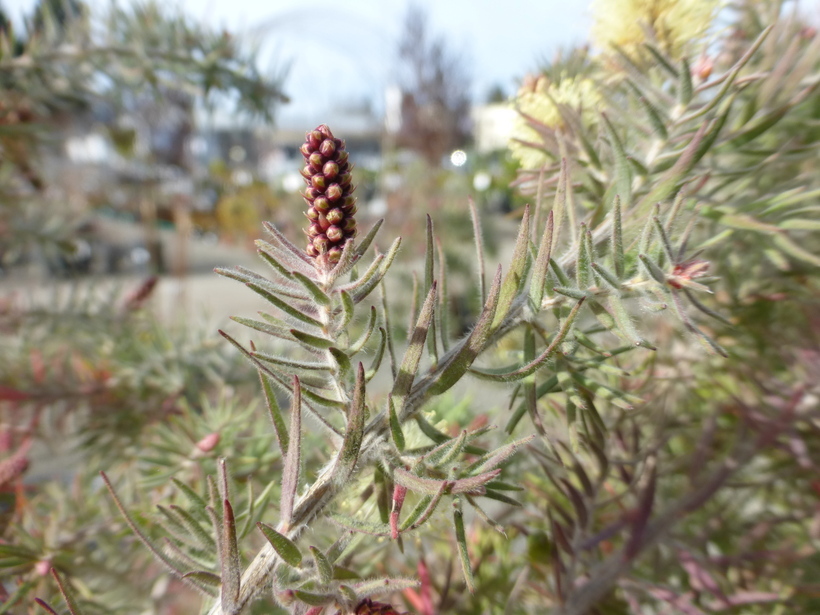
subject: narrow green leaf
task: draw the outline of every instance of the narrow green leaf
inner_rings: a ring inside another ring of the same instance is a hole
[[[303,590],[294,590],[294,597],[307,605],[319,607],[319,606],[323,606],[335,601],[335,595],[331,593],[327,594],[322,594],[314,592],[310,592]]]
[[[400,423],[398,419],[392,397],[388,396],[388,411],[389,425],[394,444],[400,453],[405,450],[405,440]]]
[[[359,363],[357,367],[356,380],[353,396],[347,415],[347,425],[342,446],[337,455],[333,470],[334,478],[341,484],[345,484],[353,472],[357,463],[363,437],[366,413],[365,400],[365,376],[363,364]]]
[[[550,258],[550,267],[554,274],[558,280],[560,286],[568,287],[571,286],[571,282],[569,278],[558,263],[554,259]]]
[[[307,300],[308,296],[295,288],[285,284],[276,283],[252,271],[246,269],[240,266],[237,266],[232,269],[218,268],[213,269],[216,274],[247,284],[254,284],[265,289],[272,294],[274,293],[302,301]]]
[[[485,264],[482,229],[479,213],[472,198],[468,199],[473,229],[473,234],[476,247],[477,257],[476,259],[478,267],[479,288],[482,304],[486,299],[486,287]]]
[[[363,275],[347,284],[336,289],[336,292],[343,292],[352,293],[369,284],[376,276],[383,261],[385,256],[381,254],[377,254]]]
[[[475,593],[475,583],[471,564],[467,547],[463,516],[460,500],[456,499],[455,503],[453,516],[455,533],[458,551],[463,573],[467,587],[470,593]]]
[[[231,320],[255,330],[282,339],[291,340],[290,330],[285,326],[263,322],[243,317],[231,316]],[[282,322],[277,319],[278,322]]]
[[[592,262],[592,268],[597,275],[610,287],[615,290],[619,290],[621,287],[621,283],[614,274],[603,266],[596,262]]]
[[[201,515],[207,505],[206,501],[189,486],[175,478],[171,478],[171,480],[176,487],[181,491],[193,506],[195,511],[200,515],[200,519],[205,519]]]
[[[666,275],[660,267],[646,255],[642,253],[638,255],[640,259],[653,279],[658,282],[665,285],[666,283]]]
[[[301,283],[303,287],[307,290],[310,296],[319,304],[325,306],[330,306],[330,297],[312,280],[307,276],[297,271],[292,272],[292,274],[295,279]]]
[[[258,284],[254,283],[247,283],[246,285],[283,312],[296,319],[321,329],[323,325],[320,321],[304,312],[300,309],[292,306],[280,299]]]
[[[647,342],[640,335],[635,328],[631,318],[622,301],[618,295],[613,294],[608,297],[608,303],[614,315],[618,328],[627,340],[637,346],[641,346],[652,350],[656,349]]]
[[[365,330],[359,339],[348,347],[348,353],[351,357],[360,351],[368,341],[375,327],[377,319],[377,311],[375,306],[371,306],[369,320]]]
[[[425,457],[424,462],[429,466],[445,466],[454,460],[461,452],[466,443],[468,434],[467,430],[462,430],[459,436],[448,441],[438,446],[429,452]]]
[[[662,115],[660,110],[654,105],[649,100],[632,81],[628,81],[635,94],[639,104],[646,115],[653,130],[656,134],[658,138],[664,141],[668,140],[669,135],[666,126],[666,122]]]
[[[572,309],[559,330],[549,345],[535,360],[512,371],[507,371],[500,373],[492,373],[487,371],[475,370],[470,370],[477,375],[481,375],[485,379],[503,382],[510,382],[520,380],[528,377],[535,373],[539,368],[543,366],[561,345],[570,331],[579,311],[585,300],[583,296]]]
[[[204,585],[207,585],[217,589],[221,587],[222,582],[219,575],[206,571],[200,570],[185,573],[182,577],[184,579],[192,579]]]
[[[364,598],[404,591],[406,589],[418,587],[421,582],[415,579],[395,578],[376,578],[351,585],[357,597]]]
[[[530,298],[532,306],[536,309],[540,309],[544,294],[550,262],[552,249],[554,226],[554,211],[550,211],[548,215],[546,223],[541,239],[532,274],[530,289]]]
[[[396,401],[396,411],[400,418],[404,407],[405,400],[410,391],[417,372],[429,326],[433,319],[436,300],[436,283],[433,282],[423,305],[411,337],[410,344],[406,350],[397,376],[390,394]]]
[[[448,273],[445,255],[440,241],[437,239],[436,245],[438,254],[439,266],[438,291],[439,301],[439,308],[436,312],[435,317],[442,345],[445,352],[449,351],[449,319],[450,311],[447,279],[448,281]]]
[[[280,522],[285,531],[289,530],[292,520],[295,501],[298,490],[301,467],[301,442],[302,438],[301,425],[301,399],[302,391],[298,377],[294,376],[292,381],[293,393],[289,434],[289,444],[282,471],[282,488],[280,500]]]
[[[194,538],[199,545],[210,550],[214,550],[216,546],[215,540],[208,530],[206,530],[192,514],[176,505],[172,505],[169,507],[177,516],[178,520],[182,523],[185,528]]]
[[[295,339],[311,350],[321,349],[322,350],[326,350],[333,346],[334,342],[326,338],[317,336],[295,329],[291,329],[289,332]]]
[[[461,379],[485,345],[491,333],[493,320],[499,298],[501,286],[501,267],[499,266],[481,314],[472,331],[468,337],[460,343],[460,347],[451,354],[451,358],[439,365],[438,371],[435,382],[430,388],[430,394],[438,395],[446,391]]]
[[[389,536],[391,532],[390,527],[388,523],[376,523],[357,519],[334,513],[328,514],[328,519],[335,524],[341,527],[358,532],[378,536]]]
[[[586,224],[581,223],[581,235],[579,243],[578,254],[576,262],[576,282],[579,289],[584,290],[591,286],[592,278],[592,273],[591,264],[594,256],[589,252],[589,243],[586,239],[588,231]]]
[[[349,293],[343,290],[340,290],[339,295],[341,300],[342,310],[342,317],[337,327],[337,331],[344,331],[346,328],[352,320],[355,312],[355,305]]]
[[[352,367],[350,359],[346,353],[336,348],[332,347],[328,349],[328,350],[336,362],[337,368],[338,379],[344,383],[352,373]]]
[[[506,461],[522,446],[532,441],[536,436],[533,434],[503,446],[487,454],[486,459],[477,461],[477,468],[468,470],[477,474],[481,474],[493,470]]]
[[[331,371],[331,366],[324,362],[301,361],[285,356],[273,355],[265,352],[253,351],[251,355],[264,362],[289,368],[294,370],[317,371]]]
[[[619,279],[623,277],[625,272],[625,265],[622,228],[622,216],[620,195],[616,195],[613,200],[613,217],[611,241],[612,256],[616,275]]]
[[[663,224],[658,216],[653,216],[653,220],[658,234],[661,239],[661,243],[663,250],[663,254],[666,258],[666,262],[671,265],[675,265],[675,254]]]
[[[650,43],[644,43],[643,46],[653,57],[657,63],[669,73],[673,78],[678,79],[680,75],[678,69],[673,65],[664,52],[659,49],[654,45]]]
[[[317,548],[311,545],[309,548],[313,557],[319,577],[320,582],[324,585],[326,585],[330,583],[333,577],[333,567],[324,554]]]
[[[561,166],[558,179],[558,183],[552,209],[554,216],[554,228],[553,237],[557,238],[556,241],[562,237],[561,233],[564,219],[567,213],[569,186],[569,177],[568,164],[566,158],[562,157],[561,162]],[[600,166],[599,162],[596,166]]]
[[[794,258],[816,267],[820,267],[820,257],[808,251],[801,247],[785,234],[779,233],[773,237],[773,243],[781,250],[788,255]]]
[[[683,107],[687,107],[691,101],[693,96],[693,87],[691,73],[691,69],[688,60],[684,57],[681,61],[680,77],[678,87],[678,101]]]
[[[278,273],[287,279],[291,277],[291,270],[279,261],[284,260],[287,264],[289,261],[288,257],[280,252],[278,248],[262,240],[255,240],[258,255],[264,260]]]
[[[435,240],[433,224],[431,218],[428,213],[426,232],[427,237],[425,263],[425,273],[424,288],[429,292],[434,282],[435,255],[434,244]],[[427,342],[428,352],[433,366],[437,365],[438,359],[437,339],[436,330],[436,318],[433,318],[430,323],[430,330],[427,336]]]
[[[262,223],[264,227],[282,246],[282,247],[299,260],[303,261],[308,268],[309,271],[314,269],[314,261],[302,250],[289,241],[285,235],[275,226],[269,222],[266,221]]]
[[[387,335],[384,328],[380,326],[379,330],[380,336],[380,342],[377,348],[369,369],[366,374],[366,381],[370,381],[375,375],[380,367],[381,363],[387,343]]]
[[[510,263],[510,267],[502,283],[491,328],[496,329],[506,317],[511,305],[521,286],[529,252],[528,248],[530,232],[529,226],[530,220],[530,207],[526,206]]]
[[[623,143],[618,135],[616,130],[605,113],[601,115],[615,159],[615,182],[613,186],[615,193],[619,195],[625,207],[629,208],[632,201],[631,189],[632,185],[632,174],[628,158]]]
[[[433,496],[427,495],[422,497],[412,511],[405,519],[399,529],[401,533],[415,529],[424,524],[432,515],[435,511],[442,497],[447,490],[448,483],[443,481],[439,491]]]
[[[589,297],[590,293],[570,287],[558,286],[553,287],[553,291],[560,294],[571,298],[580,301],[585,299]]]
[[[362,257],[369,247],[384,222],[384,219],[379,219],[373,226],[364,238],[356,246],[356,254]]]
[[[358,289],[353,295],[354,303],[359,303],[367,297],[383,278],[390,267],[401,245],[401,238],[397,238],[392,244],[390,249],[380,265],[378,274],[369,280],[367,284]]]
[[[288,538],[274,529],[274,528],[262,522],[257,522],[257,526],[273,548],[283,561],[292,567],[297,567],[301,564],[302,556],[296,545]]]

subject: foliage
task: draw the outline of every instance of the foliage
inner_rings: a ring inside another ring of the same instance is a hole
[[[749,1],[730,14],[737,26],[707,48],[696,40],[673,50],[650,42],[593,56],[582,50],[557,59],[518,98],[523,117],[515,149],[538,154],[522,158],[517,184],[534,202],[521,210],[515,241],[499,251],[503,264],[492,270],[484,251],[485,223],[478,208],[470,205],[472,292],[479,300],[466,333],[454,325],[449,302],[455,279],[434,216],[427,216],[415,289],[402,293],[395,268],[402,239],[381,240],[381,221],[358,234],[344,143],[322,126],[308,133],[303,148],[311,249],[303,250],[272,223],[257,245],[265,275],[244,268],[218,269],[269,303],[266,312],[233,318],[242,329],[219,332],[259,375],[259,404],[237,402],[229,393],[201,405],[189,394],[167,423],[152,424],[139,436],[146,449],[125,463],[109,462],[103,481],[119,520],[104,525],[131,550],[138,540],[155,559],[132,566],[154,580],[158,564],[203,598],[206,612],[391,613],[399,596],[416,612],[603,614],[662,612],[813,613],[817,606],[816,480],[818,440],[818,269],[816,160],[820,38],[775,2]],[[27,538],[4,546],[7,568],[21,574],[23,596],[43,577],[43,561],[60,563],[54,577],[72,614],[120,606],[105,583],[85,585],[82,569],[39,534],[43,521],[14,519]],[[582,82],[595,99],[556,96],[564,79]],[[412,324],[404,336],[395,314],[409,309]],[[700,53],[706,60],[694,69],[687,58]],[[147,498],[160,507],[148,518]],[[545,104],[528,107],[533,93]]]

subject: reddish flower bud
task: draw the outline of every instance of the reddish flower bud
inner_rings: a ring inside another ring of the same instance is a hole
[[[331,225],[325,232],[326,236],[330,241],[335,243],[341,240],[344,236],[344,232],[339,226]]]
[[[342,187],[338,184],[334,183],[327,187],[325,194],[328,199],[332,202],[335,202],[342,198],[344,191]]]
[[[303,195],[309,207],[306,215],[312,223],[306,230],[309,239],[306,253],[316,259],[317,266],[326,267],[339,262],[345,243],[356,235],[356,223],[352,216],[356,213],[355,199],[352,195],[353,190],[351,168],[344,141],[336,138],[325,124],[306,134],[306,142],[299,148],[307,164],[301,172],[309,185]]]
[[[220,434],[217,432],[213,432],[203,437],[196,445],[199,450],[205,453],[212,451],[219,443],[220,439]]]
[[[327,220],[332,224],[338,224],[342,222],[345,218],[345,214],[340,208],[336,208],[329,211],[326,215]]]
[[[320,212],[327,212],[331,207],[331,205],[327,198],[323,196],[320,196],[315,199],[313,203],[313,207]]]
[[[329,158],[336,152],[337,146],[334,140],[330,139],[325,139],[321,144],[319,150],[322,156]]]

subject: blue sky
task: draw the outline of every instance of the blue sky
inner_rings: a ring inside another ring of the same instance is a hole
[[[261,45],[260,54],[262,67],[273,71],[290,66],[285,87],[294,102],[282,111],[285,117],[306,121],[342,103],[353,103],[368,99],[381,106],[386,88],[396,81],[393,76],[396,42],[408,2],[404,0],[297,0],[180,0],[170,3],[214,27],[223,27]],[[589,27],[588,0],[417,0],[416,4],[428,11],[433,32],[446,35],[451,48],[463,55],[472,75],[474,96],[481,100],[495,83],[511,94],[519,78],[538,67],[539,60],[550,56],[560,47],[585,41]],[[30,9],[35,0],[1,0],[13,15]],[[91,0],[91,5],[106,6],[106,1]]]

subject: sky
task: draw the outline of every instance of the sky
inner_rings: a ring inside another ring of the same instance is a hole
[[[280,73],[287,68],[285,89],[293,101],[280,112],[283,120],[308,122],[335,107],[370,101],[378,108],[382,107],[386,88],[395,83],[396,49],[408,0],[177,0],[169,4],[215,28],[225,28],[246,41],[260,43],[260,64],[263,70]],[[540,60],[551,57],[558,48],[584,42],[589,28],[589,0],[415,0],[428,13],[432,33],[445,36],[449,47],[463,57],[472,78],[474,100],[483,100],[494,85],[500,85],[507,94],[512,94],[522,76],[537,69]],[[14,17],[31,10],[36,0],[0,0]],[[93,6],[106,6],[104,0],[89,0]]]

